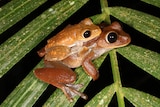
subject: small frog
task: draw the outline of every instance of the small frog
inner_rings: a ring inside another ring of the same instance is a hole
[[[47,44],[42,50],[38,51],[39,56],[45,56],[45,60],[50,61],[59,61],[64,59],[70,55],[74,53],[76,53],[83,50],[84,47],[83,44],[84,43],[99,36],[101,32],[101,28],[100,30],[99,26],[93,24],[93,23],[90,18],[86,18],[79,23],[74,25],[69,25],[66,27],[64,29],[54,36],[47,41]]]
[[[72,101],[73,96],[77,95],[76,94],[80,95],[83,99],[87,99],[87,96],[84,94],[78,91],[82,86],[81,84],[72,84],[76,79],[76,75],[69,67],[62,63],[62,60],[73,54],[77,53],[78,54],[82,53],[82,52],[87,50],[88,52],[88,48],[83,44],[86,42],[98,37],[102,31],[101,31],[100,27],[94,24],[93,23],[89,18],[86,18],[79,23],[74,25],[69,25],[66,27],[56,35],[47,41],[47,45],[39,51],[38,52],[39,56],[42,57],[44,56],[44,61],[45,67],[43,68],[39,68],[34,71],[35,76],[41,80],[50,84],[51,84],[56,87],[61,89],[70,101]]]

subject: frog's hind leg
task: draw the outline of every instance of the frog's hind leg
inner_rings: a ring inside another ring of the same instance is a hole
[[[66,96],[69,100],[69,101],[73,101],[73,97],[76,95],[78,95],[84,99],[87,99],[87,96],[84,94],[80,92],[79,91],[79,90],[82,86],[82,84],[73,84],[76,80],[76,73],[71,70],[73,69],[71,69],[60,62],[59,61],[55,61],[51,62],[45,61],[45,63],[46,67],[44,68],[39,68],[34,71],[34,73],[36,76],[36,77],[45,82],[51,84],[56,87],[62,90]]]

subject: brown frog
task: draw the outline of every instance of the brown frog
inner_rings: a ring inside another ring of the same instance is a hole
[[[131,40],[129,35],[123,31],[119,23],[117,22],[115,22],[108,26],[104,26],[104,28],[102,28],[102,32],[99,37],[96,37],[88,41],[83,43],[83,45],[81,45],[81,48],[83,47],[83,49],[81,49],[75,52],[60,60],[54,60],[52,61],[45,59],[45,67],[36,69],[34,73],[35,73],[36,77],[37,77],[43,81],[53,85],[61,89],[69,100],[72,101],[74,96],[77,95],[81,96],[83,99],[87,99],[87,96],[84,94],[78,91],[82,86],[81,84],[74,84],[72,83],[76,81],[76,74],[69,68],[74,68],[78,67],[82,65],[82,66],[86,73],[92,77],[94,81],[95,80],[98,79],[99,75],[99,73],[92,63],[92,60],[95,59],[105,53],[112,49],[120,47],[125,46],[130,43]],[[47,45],[45,48],[48,47]]]
[[[39,51],[38,52],[39,56],[45,56],[45,60],[50,61],[59,61],[64,59],[70,55],[74,53],[77,53],[83,50],[83,48],[86,48],[82,45],[86,42],[95,38],[99,36],[101,32],[101,28],[100,30],[99,26],[93,24],[93,23],[90,18],[86,18],[79,23],[74,25],[69,25],[66,27],[64,29],[54,36],[47,41],[47,45]]]

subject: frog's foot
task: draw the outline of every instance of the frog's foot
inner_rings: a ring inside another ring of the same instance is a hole
[[[77,95],[86,100],[87,100],[88,97],[86,97],[88,96],[83,93],[79,92],[79,89],[84,85],[80,84],[65,84],[64,87],[61,88],[64,93],[70,102],[73,102],[73,97]]]

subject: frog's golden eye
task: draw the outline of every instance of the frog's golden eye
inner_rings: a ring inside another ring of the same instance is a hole
[[[91,33],[89,30],[87,30],[83,33],[83,37],[86,38],[90,37]]]
[[[108,43],[112,43],[116,42],[118,37],[116,32],[109,32],[107,36],[106,34],[106,40]]]

